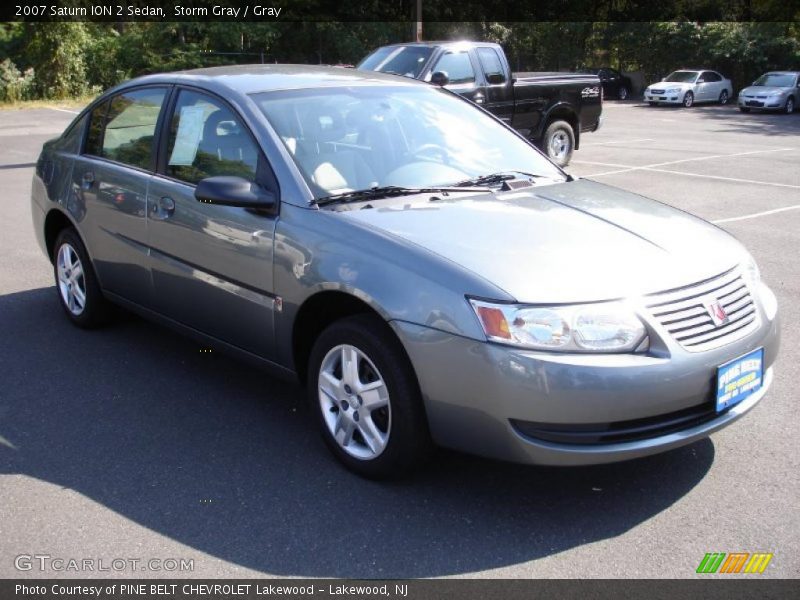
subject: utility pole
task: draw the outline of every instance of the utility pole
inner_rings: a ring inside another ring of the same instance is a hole
[[[415,37],[415,41],[420,42],[422,41],[422,0],[416,0],[416,20]]]

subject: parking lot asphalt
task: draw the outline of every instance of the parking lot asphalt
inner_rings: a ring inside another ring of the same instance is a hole
[[[70,326],[58,307],[50,265],[37,248],[30,222],[29,195],[32,168],[42,142],[60,132],[74,115],[53,109],[0,111],[0,179],[3,191],[0,273],[0,577],[183,576],[202,577],[294,576],[307,577],[691,577],[706,552],[770,552],[775,555],[762,577],[800,577],[800,436],[796,374],[800,358],[800,115],[740,114],[733,106],[698,106],[686,109],[606,102],[602,130],[584,136],[568,172],[646,195],[718,223],[748,245],[779,300],[784,336],[773,387],[761,405],[740,422],[708,439],[666,454],[615,465],[568,469],[520,467],[442,451],[416,478],[389,484],[364,481],[342,470],[329,455],[310,424],[299,389],[225,357],[201,352],[196,344],[132,316],[102,331],[84,332]],[[93,560],[109,569],[114,559],[192,559],[192,572],[132,569],[82,572],[15,568],[20,554]]]

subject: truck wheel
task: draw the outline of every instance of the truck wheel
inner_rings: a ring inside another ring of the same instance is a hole
[[[396,337],[382,320],[368,315],[358,315],[336,321],[320,334],[313,347],[309,362],[307,388],[311,407],[324,441],[332,453],[350,470],[364,477],[379,479],[399,477],[420,464],[432,447],[420,391],[413,369]]]
[[[573,130],[570,124],[562,120],[558,120],[551,123],[546,130],[542,140],[543,149],[547,154],[551,160],[561,167],[566,166],[570,161],[574,148],[575,142],[575,138]]]

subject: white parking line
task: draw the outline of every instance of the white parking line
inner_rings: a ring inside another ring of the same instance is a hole
[[[64,112],[73,114],[77,114],[81,111],[76,111],[72,110],[59,108],[55,107],[45,107],[47,108],[54,111]]]
[[[736,217],[720,219],[711,221],[712,223],[716,224],[740,221],[774,214],[794,210],[800,209],[800,205],[789,206],[756,213]]]
[[[650,164],[638,166],[630,166],[620,169],[598,173],[591,175],[593,177],[603,176],[639,170],[644,170],[651,169],[658,167],[684,163],[722,158],[727,158],[774,152],[787,151],[795,149],[793,148],[773,148],[775,149],[760,150],[728,154],[703,156]],[[574,161],[579,164],[582,161]],[[622,167],[623,165],[614,165]]]
[[[614,144],[627,143],[632,143],[650,141],[655,141],[655,139],[649,138],[643,138],[639,139],[629,139],[610,141],[606,142],[586,143],[582,144],[581,147],[590,146],[594,146]]]
[[[800,189],[800,185],[785,184],[781,183],[752,180],[720,176],[700,174],[653,168],[646,168],[647,171],[666,173],[692,177],[705,178],[727,181],[769,186],[779,187],[796,189]]]

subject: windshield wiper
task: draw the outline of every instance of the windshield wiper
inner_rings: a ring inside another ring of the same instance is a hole
[[[449,192],[486,192],[486,189],[480,188],[470,188],[457,185],[455,186],[446,186],[434,187],[414,188],[398,186],[378,186],[371,188],[346,192],[325,197],[314,200],[312,203],[318,206],[324,206],[336,203],[356,202],[360,201],[400,196],[430,193],[439,193],[446,194]]]
[[[512,171],[505,171],[484,175],[458,182],[455,186],[475,186],[499,184],[509,180],[516,179],[520,176],[528,178],[545,178],[545,175],[539,175],[521,171],[510,170]]]

